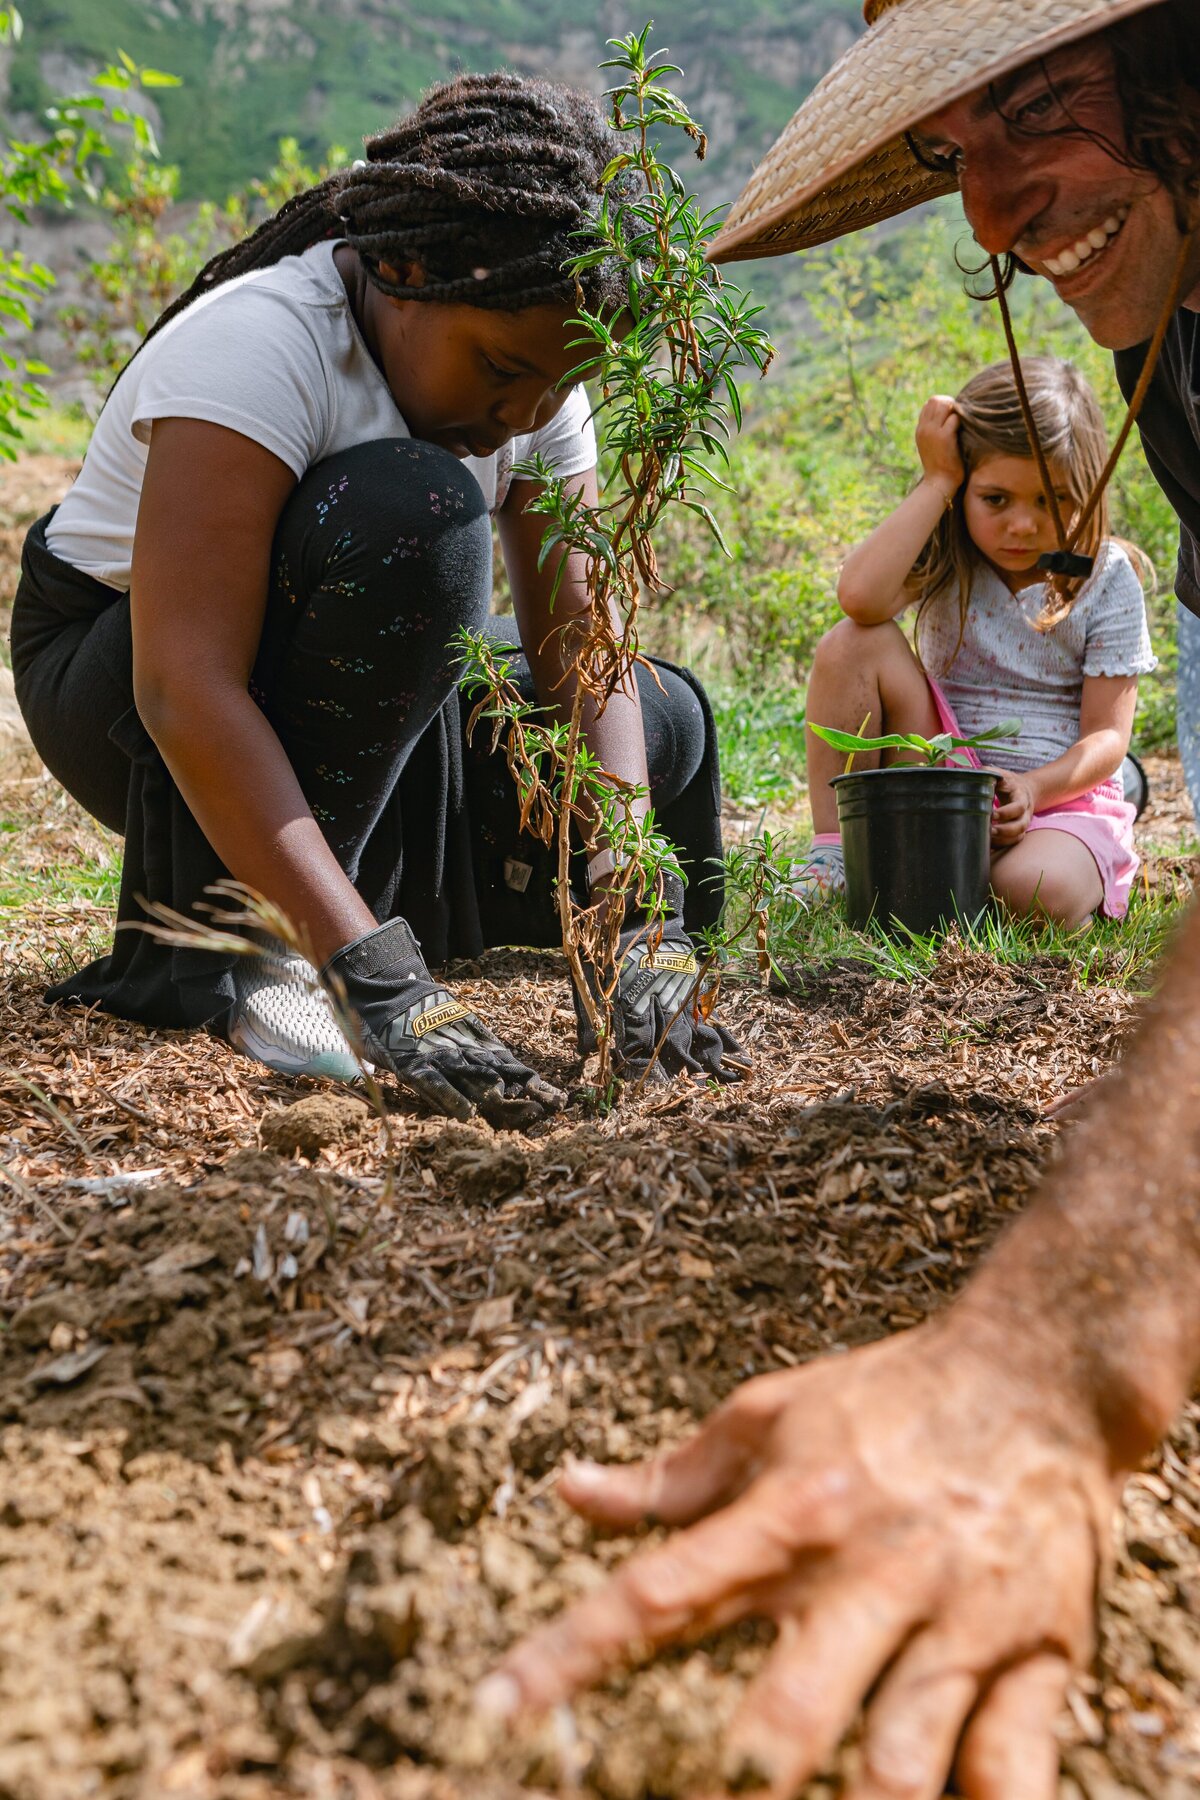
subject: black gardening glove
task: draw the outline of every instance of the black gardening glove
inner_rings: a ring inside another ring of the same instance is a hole
[[[341,948],[325,965],[321,977],[342,993],[360,1032],[364,1057],[389,1072],[433,1110],[466,1121],[478,1111],[493,1125],[521,1128],[537,1122],[565,1105],[565,1096],[524,1064],[460,1001],[431,977],[409,925],[398,917]]]
[[[682,1074],[727,1083],[740,1079],[750,1061],[728,1030],[701,1017],[695,992],[698,967],[695,951],[682,925],[683,885],[677,875],[663,874],[665,914],[652,922],[631,897],[626,902],[626,919],[617,944],[619,974],[614,1007],[614,1065],[623,1079],[663,1082]],[[581,1002],[575,995],[579,1043],[584,1054],[596,1049],[595,1038]]]

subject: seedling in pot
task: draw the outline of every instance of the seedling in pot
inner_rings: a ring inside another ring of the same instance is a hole
[[[847,752],[846,772],[834,778],[846,878],[846,904],[848,921],[859,929],[874,917],[885,925],[923,932],[942,922],[976,918],[988,900],[990,866],[990,826],[997,773],[977,766],[965,767],[952,761],[955,751],[970,750],[1019,733],[1020,721],[1009,721],[968,736],[944,731],[929,739],[918,733],[894,733],[871,737],[815,726],[813,730],[836,750]],[[884,750],[907,751],[919,760],[853,772],[854,756]]]

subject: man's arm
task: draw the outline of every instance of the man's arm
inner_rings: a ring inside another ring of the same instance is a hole
[[[1044,1184],[1034,1208],[1000,1243],[960,1300],[958,1310],[982,1322],[998,1316],[1010,1328],[1069,1356],[1061,1385],[1078,1395],[1100,1424],[1114,1471],[1129,1469],[1146,1454],[1166,1428],[1200,1366],[1200,909],[1192,908],[1162,969],[1159,990],[1147,1005],[1134,1043],[1070,1138],[1068,1154]]]
[[[953,1307],[922,1327],[877,1345],[748,1383],[681,1449],[628,1469],[575,1465],[561,1479],[566,1500],[595,1521],[624,1528],[651,1521],[688,1528],[632,1559],[615,1579],[514,1649],[481,1691],[481,1702],[499,1714],[557,1703],[642,1645],[659,1646],[753,1614],[778,1621],[778,1642],[745,1698],[731,1740],[731,1776],[765,1772],[770,1800],[789,1798],[829,1756],[868,1693],[863,1768],[844,1800],[940,1794],[952,1769],[967,1800],[1054,1800],[1058,1761],[1053,1725],[1071,1668],[1091,1655],[1095,1582],[1104,1560],[1118,1477],[1145,1456],[1175,1413],[1200,1362],[1200,912],[1192,912],[1127,1059],[1070,1137],[1068,1154]]]

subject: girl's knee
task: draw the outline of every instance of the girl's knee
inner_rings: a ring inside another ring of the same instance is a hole
[[[849,618],[842,618],[826,632],[818,642],[814,660],[827,667],[847,666],[859,669],[866,665],[880,662],[902,649],[911,655],[904,633],[894,621],[888,620],[872,625],[863,625]]]
[[[1034,915],[1066,928],[1073,928],[1086,922],[1099,908],[1103,899],[1103,885],[1088,852],[1083,851],[1091,868],[1080,858],[1062,862],[1050,854],[1040,856],[1030,844],[1023,856],[1011,851],[993,867],[991,884],[994,892],[1013,914],[1024,917]]]

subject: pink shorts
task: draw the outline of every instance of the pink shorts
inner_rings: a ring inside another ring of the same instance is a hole
[[[1116,920],[1125,917],[1132,883],[1140,862],[1133,845],[1134,807],[1124,800],[1120,782],[1114,777],[1075,798],[1035,813],[1027,830],[1050,829],[1071,834],[1085,844],[1097,865],[1103,883],[1102,915]],[[935,680],[927,678],[943,730],[958,735],[964,735],[949,704]],[[984,766],[973,748],[956,751],[951,760],[975,767]]]

